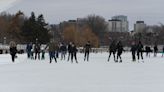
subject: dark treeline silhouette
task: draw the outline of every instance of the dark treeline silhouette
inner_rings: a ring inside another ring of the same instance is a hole
[[[49,31],[46,27],[49,25],[46,23],[45,24],[44,16],[42,14],[40,15],[36,18],[34,12],[33,13],[32,11],[31,16],[29,19],[25,20],[24,25],[22,27],[22,36],[24,37],[24,41],[27,42],[32,42],[30,41],[35,42],[37,37],[38,41],[38,42],[42,43],[46,43],[49,42],[50,38]]]
[[[51,36],[47,33],[50,31],[46,28],[48,24],[45,22],[44,17],[41,13],[38,17],[36,17],[34,12],[32,12],[30,17],[29,18],[25,16],[23,12],[20,11],[18,12],[17,13],[12,15],[10,14],[5,13],[1,13],[0,18],[0,42],[3,43],[4,41],[4,37],[7,43],[9,43],[11,39],[12,40],[16,41],[18,43],[22,43],[35,42],[37,38],[39,42],[43,43],[47,43],[47,40],[48,42]]]
[[[164,44],[164,35],[163,37],[164,33],[164,25],[162,24],[160,25],[147,26],[144,30],[141,31],[143,32],[136,33],[133,35],[131,39],[136,41],[140,40],[144,43],[142,44],[153,46],[156,44],[159,45],[157,44],[162,45]]]
[[[159,45],[163,45],[164,43],[164,25],[153,26],[149,26],[145,28],[142,32],[138,33],[122,32],[109,32],[108,29],[108,24],[106,20],[101,16],[95,15],[89,15],[83,18],[82,18],[75,20],[66,21],[59,23],[61,24],[55,25],[56,24],[51,25],[47,23],[46,22],[43,15],[41,14],[37,16],[36,16],[34,12],[32,12],[30,17],[27,17],[23,12],[19,11],[15,14],[9,14],[4,12],[0,14],[0,43],[8,43],[12,40],[19,44],[19,43],[23,44],[30,43],[30,42],[35,43],[37,39],[39,43],[45,44],[49,42],[52,37],[55,41],[62,42],[66,43],[73,42],[79,47],[79,46],[83,47],[86,43],[89,40],[93,47],[108,46],[112,41],[113,40],[121,40],[123,45],[125,46],[129,46],[130,47],[132,42],[136,40],[136,42],[141,40],[144,45],[149,45],[154,46],[155,44]]]

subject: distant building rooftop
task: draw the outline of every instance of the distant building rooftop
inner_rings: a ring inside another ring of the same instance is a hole
[[[110,20],[107,21],[120,21],[122,20],[114,19],[112,19]]]
[[[76,22],[76,20],[70,20],[67,22]]]
[[[136,21],[136,23],[144,23],[144,21]]]

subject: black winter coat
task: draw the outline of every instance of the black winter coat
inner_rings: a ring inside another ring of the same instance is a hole
[[[66,46],[65,47],[64,45],[60,47],[60,51],[67,51]]]
[[[15,55],[17,52],[17,48],[15,47],[10,47],[10,53],[11,55]]]
[[[112,52],[116,52],[116,50],[117,48],[115,43],[113,42],[109,47],[109,51]]]
[[[76,53],[78,51],[76,47],[77,46],[73,46],[73,48],[71,45],[70,52],[71,53]]]
[[[122,53],[124,49],[123,48],[122,44],[117,44],[117,49],[118,53]]]
[[[143,45],[142,44],[138,44],[137,47],[137,51],[139,52],[143,52]]]
[[[158,47],[156,46],[154,46],[154,52],[158,52]]]
[[[137,48],[137,46],[136,45],[132,45],[131,47],[131,51],[134,52],[136,52]]]
[[[71,52],[72,46],[69,44],[67,49],[70,54]]]
[[[91,45],[90,44],[86,44],[84,48],[85,50],[85,52],[89,52],[91,48]]]

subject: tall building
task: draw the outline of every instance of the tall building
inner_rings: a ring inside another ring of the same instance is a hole
[[[136,21],[136,23],[134,25],[134,32],[138,32],[136,33],[141,32],[146,28],[147,25],[143,22],[145,21]]]
[[[112,19],[115,20],[128,21],[127,18],[128,17],[123,15],[119,15],[117,16],[113,16]]]
[[[129,23],[127,19],[127,16],[121,15],[117,16],[113,16],[111,20],[108,21],[108,30],[111,32],[128,32],[129,30]]]

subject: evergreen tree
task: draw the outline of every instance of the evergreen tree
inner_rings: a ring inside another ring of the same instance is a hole
[[[49,31],[47,27],[48,25],[49,24],[45,23],[45,20],[43,15],[42,14],[38,16],[37,21],[37,33],[38,37],[37,37],[41,43],[45,43],[49,42],[50,38],[50,34],[49,36],[48,31]]]
[[[36,13],[32,12],[30,18],[25,21],[23,26],[22,29],[22,35],[24,36],[24,40],[27,42],[31,42],[35,43],[35,42],[37,38],[39,42],[42,43],[47,43],[49,41],[50,37],[50,35],[48,33],[49,30],[45,27],[49,24],[45,23],[45,22],[44,18],[42,14],[37,17],[36,19],[35,14]]]

